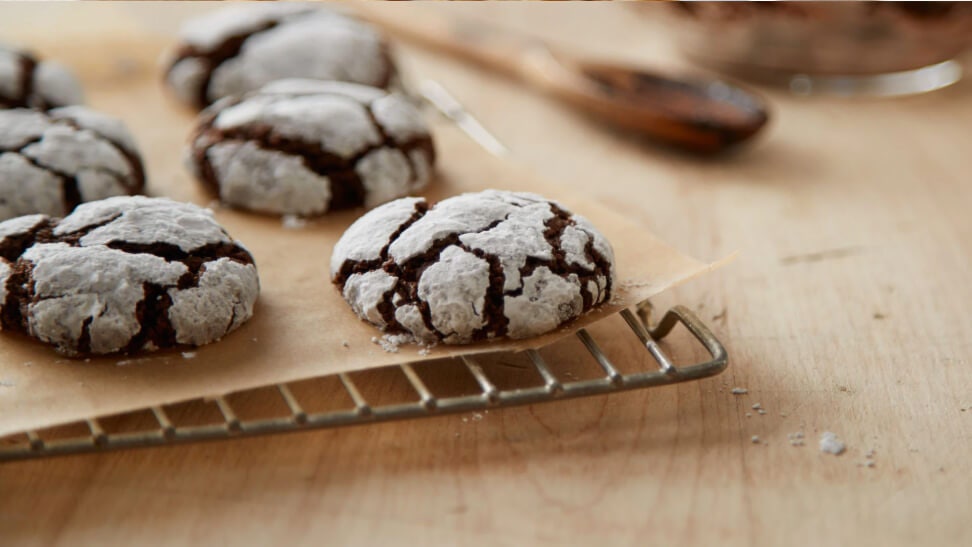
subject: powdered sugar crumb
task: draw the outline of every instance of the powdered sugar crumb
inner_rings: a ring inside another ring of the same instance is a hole
[[[748,389],[736,387],[731,389],[731,393],[734,395],[741,395],[746,394],[748,393]]]
[[[401,345],[415,343],[414,337],[408,334],[385,334],[379,338],[377,337],[372,337],[371,342],[380,346],[383,350],[389,353],[397,353]]]
[[[827,430],[821,436],[819,442],[819,448],[821,452],[837,455],[841,454],[846,450],[846,446],[843,442],[839,440],[836,434]]]
[[[282,216],[282,225],[284,229],[293,230],[297,230],[305,228],[309,223],[306,219],[294,214],[288,214]]]
[[[346,341],[342,341],[342,346],[345,348],[349,348],[350,346],[349,342],[345,340]]]
[[[758,436],[757,435],[753,435],[751,438],[751,443],[755,444],[759,444],[760,440]]]
[[[792,446],[804,446],[804,432],[794,432],[796,433],[791,433],[787,436],[789,441]]]
[[[758,402],[756,403],[754,403],[751,408],[755,410],[758,410],[762,408],[760,403]]]
[[[196,357],[197,353],[198,352],[192,351],[188,351],[186,352],[182,352],[182,357],[185,359],[192,359]]]

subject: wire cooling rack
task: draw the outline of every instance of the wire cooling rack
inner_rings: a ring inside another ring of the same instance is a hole
[[[135,412],[150,411],[155,423],[140,431],[109,432],[97,416],[83,420],[84,431],[70,437],[45,440],[41,432],[29,431],[0,441],[0,462],[72,454],[169,445],[374,423],[525,405],[667,385],[700,379],[719,374],[727,367],[728,357],[725,349],[705,324],[686,307],[677,306],[668,311],[654,328],[647,328],[648,306],[644,305],[636,313],[625,309],[620,314],[630,332],[657,365],[657,369],[623,373],[601,348],[589,330],[583,328],[574,335],[603,372],[596,378],[572,380],[554,372],[554,367],[536,350],[526,350],[525,357],[541,380],[539,385],[501,389],[490,377],[478,357],[464,356],[436,364],[436,368],[460,367],[473,378],[478,389],[472,393],[439,397],[412,364],[404,363],[384,369],[398,369],[413,391],[413,401],[373,405],[348,373],[335,375],[352,405],[322,412],[311,412],[305,409],[306,401],[296,395],[287,382],[272,386],[287,410],[284,416],[261,419],[241,419],[231,401],[239,392],[206,400],[217,406],[221,419],[215,424],[177,426],[164,407],[155,406]],[[680,323],[706,350],[711,359],[695,364],[677,367],[658,344]]]
[[[558,374],[557,368],[536,350],[527,350],[521,355],[540,383],[501,387],[483,363],[498,354],[477,357],[465,356],[431,364],[437,377],[449,377],[452,371],[471,376],[473,389],[459,394],[442,395],[428,382],[430,373],[420,374],[418,365],[406,363],[378,369],[374,372],[392,372],[411,394],[410,401],[376,402],[365,396],[364,384],[355,383],[350,372],[319,378],[335,380],[339,390],[297,391],[293,381],[184,403],[217,407],[214,421],[200,425],[180,423],[165,406],[149,407],[118,416],[90,417],[67,428],[70,433],[32,430],[0,438],[0,462],[132,448],[151,447],[357,425],[496,409],[655,387],[702,379],[722,373],[728,365],[728,353],[708,327],[690,310],[682,305],[670,309],[656,326],[650,328],[651,305],[647,301],[619,313],[627,329],[656,366],[649,370],[622,372],[622,363],[613,363],[588,329],[580,329],[575,335],[589,357],[596,363],[598,371],[594,378],[577,379],[569,372]],[[472,139],[497,156],[509,156],[509,151],[440,84],[427,80],[416,86],[422,99],[466,132]],[[677,366],[659,344],[677,325],[682,325],[707,351],[709,359],[693,365]],[[282,415],[246,419],[232,401],[259,393],[261,398],[274,397],[283,404]],[[318,411],[309,408],[323,400],[347,400],[347,406]],[[136,430],[116,430],[106,424],[120,422],[137,422]],[[572,354],[570,362],[585,356]],[[266,394],[268,387],[276,394]]]

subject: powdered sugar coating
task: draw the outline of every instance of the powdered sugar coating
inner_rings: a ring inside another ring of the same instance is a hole
[[[82,106],[71,106],[45,111],[22,109],[0,110],[0,220],[28,214],[64,215],[82,202],[98,200],[113,196],[140,193],[145,186],[143,168],[132,137],[120,121]]]
[[[24,332],[70,355],[147,351],[184,344],[200,345],[217,340],[250,318],[260,288],[253,258],[217,224],[208,210],[162,198],[116,197],[79,206],[75,213],[60,221],[43,215],[23,217],[0,223],[0,316],[4,329]]]
[[[330,262],[331,280],[343,288],[343,295],[357,315],[388,332],[409,334],[424,342],[464,343],[497,337],[524,338],[548,332],[610,298],[614,275],[614,257],[609,243],[588,221],[535,194],[490,190],[446,199],[430,208],[421,198],[399,199],[372,210],[350,226],[335,247]]]
[[[377,87],[387,87],[392,81],[395,69],[382,36],[370,25],[330,10],[293,5],[255,5],[251,4],[218,10],[187,22],[181,31],[182,41],[170,65],[167,80],[180,99],[200,108],[223,97],[245,93],[277,80],[296,77],[354,82]]]
[[[383,248],[385,248],[396,230],[414,216],[424,211],[425,200],[421,198],[405,197],[388,203],[360,217],[348,228],[334,247],[330,261],[330,274],[332,278],[336,277],[341,267],[346,261],[361,262],[371,261],[379,259]]]
[[[40,60],[28,53],[0,45],[0,108],[19,108],[26,107],[44,109],[83,103],[83,94],[80,84],[71,72],[57,63]]]
[[[186,156],[189,170],[217,192],[224,203],[244,209],[277,214],[320,215],[330,210],[359,206],[372,207],[423,188],[429,181],[434,154],[431,136],[419,113],[403,96],[356,84],[302,80],[282,80],[241,98],[227,98],[211,106],[201,114]],[[385,105],[380,112],[374,106],[379,103]]]

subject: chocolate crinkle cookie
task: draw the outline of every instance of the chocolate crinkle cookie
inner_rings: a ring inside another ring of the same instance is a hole
[[[39,60],[29,53],[0,45],[0,108],[30,108],[45,109],[83,103],[83,95],[80,84],[70,71],[55,62]]]
[[[448,198],[430,208],[422,198],[402,198],[368,212],[350,227],[335,246],[330,265],[332,281],[340,287],[346,300],[360,317],[387,332],[411,334],[418,342],[459,344],[501,337],[519,339],[546,333],[610,299],[615,272],[613,252],[609,242],[584,218],[569,212],[556,203],[533,194],[490,190]]]
[[[44,215],[25,216],[0,223],[0,324],[4,330],[22,332],[53,346],[58,352],[72,356],[140,352],[183,345],[196,346],[216,341],[251,318],[260,287],[253,258],[243,246],[232,239],[205,208],[166,199],[125,196],[84,204],[62,220]]]
[[[199,109],[223,97],[242,94],[256,89],[272,81],[292,77],[345,81],[385,88],[394,81],[396,72],[388,47],[380,33],[370,25],[353,18],[320,8],[286,4],[254,5],[250,4],[226,8],[189,21],[182,29],[181,40],[169,65],[165,80],[181,101]]]
[[[223,202],[233,207],[272,214],[289,214],[307,217],[320,215],[332,210],[364,206],[370,208],[421,189],[429,182],[435,157],[433,141],[420,113],[403,95],[356,84],[310,80],[281,80],[240,98],[225,98],[202,112],[192,135],[186,157],[188,169]]]
[[[145,185],[144,169],[134,141],[120,120],[80,106],[71,106],[44,111],[23,108],[0,110],[0,221],[22,215],[38,213],[62,217],[81,203],[121,195],[134,195],[142,192]]]

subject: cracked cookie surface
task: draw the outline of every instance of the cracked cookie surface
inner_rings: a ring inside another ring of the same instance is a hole
[[[0,110],[0,221],[18,216],[38,213],[62,217],[81,203],[121,195],[134,195],[144,191],[145,179],[142,162],[133,139],[120,120],[94,111],[82,106],[70,106],[44,111],[23,108]]]
[[[0,45],[0,108],[35,108],[44,110],[64,106],[79,104],[83,102],[83,94],[80,84],[70,71],[55,62],[41,60],[29,53]]]
[[[62,220],[45,215],[23,216],[0,223],[0,328],[24,333],[53,346],[58,352],[73,356],[139,352],[186,345],[197,346],[216,341],[251,318],[260,286],[253,258],[247,250],[231,238],[206,209],[161,198],[125,196],[84,204]]]
[[[448,198],[431,207],[421,198],[401,198],[366,213],[349,228],[335,246],[330,263],[331,278],[358,316],[389,333],[409,333],[421,342],[465,343],[501,337],[521,339],[546,333],[610,299],[615,272],[613,250],[604,236],[585,219],[536,194],[489,190]]]
[[[357,84],[292,79],[274,82],[251,94],[223,99],[202,112],[191,137],[186,159],[187,168],[224,203],[239,208],[266,213],[317,216],[332,210],[364,206],[369,208],[420,190],[429,182],[435,158],[433,141],[420,113],[403,95]]]
[[[166,81],[181,101],[196,108],[202,108],[223,97],[242,94],[257,89],[270,82],[287,78],[303,78],[344,81],[385,88],[394,81],[396,72],[387,44],[377,30],[362,21],[324,9],[288,4],[255,5],[251,4],[222,9],[187,22],[181,30],[181,44],[174,53],[166,75]]]

